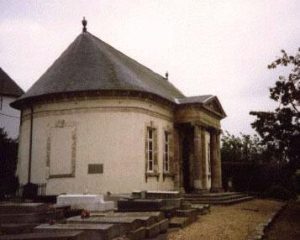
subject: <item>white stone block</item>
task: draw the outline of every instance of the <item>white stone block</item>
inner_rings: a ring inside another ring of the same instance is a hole
[[[67,194],[63,195],[59,195],[57,198],[57,204],[60,205],[69,205],[74,209],[83,209],[91,211],[105,211],[112,210],[114,207],[114,202],[112,201],[104,201],[104,199],[103,195],[80,194],[79,194]]]

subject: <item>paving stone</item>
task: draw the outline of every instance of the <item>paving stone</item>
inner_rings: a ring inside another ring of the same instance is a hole
[[[52,224],[54,225],[47,224],[43,224],[38,226],[33,230],[36,232],[46,232],[44,231],[59,232],[69,230],[76,230],[83,231],[86,233],[86,237],[90,240],[109,240],[113,238],[121,235],[119,229],[116,225],[110,224],[78,224],[72,223],[74,224]]]
[[[67,231],[65,232],[49,232],[35,233],[31,233],[12,235],[4,235],[0,236],[0,240],[88,240],[88,238],[86,238],[85,233],[81,231]]]

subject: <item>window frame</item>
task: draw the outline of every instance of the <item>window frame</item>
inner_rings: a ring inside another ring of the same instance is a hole
[[[164,137],[163,146],[163,173],[170,173],[170,135],[171,135],[170,131],[166,131],[165,129],[163,139]]]

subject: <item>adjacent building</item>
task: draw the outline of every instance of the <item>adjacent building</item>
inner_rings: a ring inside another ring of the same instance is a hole
[[[20,115],[20,111],[15,109],[10,106],[10,103],[14,101],[24,93],[22,89],[10,78],[8,74],[3,71],[1,67],[0,70],[0,128],[3,128],[4,130],[7,134],[9,138],[15,139],[18,137],[19,133]]]
[[[187,192],[196,191],[218,191],[222,190],[221,173],[220,145],[221,121],[226,115],[217,97],[212,95],[186,97],[169,81],[167,76],[163,77],[120,52],[87,31],[85,20],[83,31],[27,92],[11,105],[21,111],[21,119],[19,147],[18,175],[21,184],[32,183],[44,185],[46,195],[57,195],[63,193],[104,193],[108,192],[117,193],[130,192],[134,190],[179,190]]]

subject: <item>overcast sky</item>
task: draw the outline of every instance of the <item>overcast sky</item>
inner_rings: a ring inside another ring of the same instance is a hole
[[[169,80],[187,96],[209,94],[217,95],[228,117],[222,121],[222,128],[232,133],[254,133],[250,125],[254,118],[249,115],[250,110],[270,110],[277,106],[269,98],[268,88],[272,86],[280,72],[279,70],[268,70],[267,65],[280,55],[280,50],[284,49],[293,55],[300,46],[300,0],[239,0],[203,0],[193,1],[183,0],[179,1],[171,0],[96,0],[92,1],[68,0],[42,0],[38,1],[0,0],[0,67],[5,71],[26,91],[82,31],[81,19],[84,15],[88,21],[88,31],[161,75],[169,71]]]

